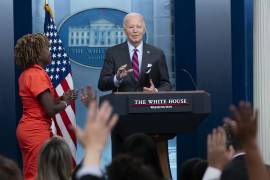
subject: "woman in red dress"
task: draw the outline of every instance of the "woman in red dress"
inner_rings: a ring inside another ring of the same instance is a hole
[[[44,69],[47,65],[51,63],[51,56],[49,50],[49,42],[45,35],[39,34],[29,34],[20,38],[17,42],[15,49],[16,64],[23,70],[19,78],[19,94],[21,98],[23,107],[23,114],[17,127],[16,133],[23,159],[23,174],[25,180],[35,180],[37,173],[38,156],[44,142],[49,139],[52,135],[50,126],[52,122],[51,117],[57,113],[64,110],[71,102],[71,101],[76,95],[74,91],[70,91],[66,93],[59,99],[55,99],[55,92],[50,79]]]

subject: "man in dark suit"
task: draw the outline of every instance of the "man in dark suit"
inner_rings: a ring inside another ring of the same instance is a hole
[[[144,43],[143,39],[145,32],[145,25],[144,18],[141,14],[135,13],[128,13],[123,20],[124,31],[127,36],[127,41],[123,43],[107,49],[104,62],[99,79],[98,87],[101,91],[126,92],[142,91],[146,92],[155,93],[159,91],[168,91],[172,89],[169,79],[168,69],[166,63],[165,56],[162,50],[151,45]],[[119,133],[114,131],[112,134],[112,152],[114,156],[121,151],[124,139],[128,134]]]
[[[166,91],[171,90],[171,85],[169,79],[168,70],[165,59],[165,56],[162,50],[150,45],[143,42],[143,37],[145,33],[145,25],[143,16],[137,13],[129,13],[124,19],[123,23],[124,27],[125,34],[127,35],[128,40],[124,43],[109,48],[106,52],[104,63],[101,72],[99,80],[98,87],[101,91],[107,91],[112,90],[113,92],[118,91],[122,92],[135,91],[146,91],[151,92]]]
[[[233,179],[242,180],[249,180],[246,166],[245,155],[241,153],[239,154],[238,152],[233,158],[225,167],[221,175],[221,180],[229,180]]]

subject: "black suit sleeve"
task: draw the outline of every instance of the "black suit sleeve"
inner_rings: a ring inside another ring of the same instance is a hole
[[[115,87],[113,79],[114,79],[114,74],[115,76],[116,72],[114,72],[115,66],[115,64],[110,52],[110,48],[106,51],[104,63],[101,71],[98,84],[98,88],[102,91],[107,91],[115,89],[117,87]]]
[[[169,78],[168,69],[163,51],[161,53],[161,57],[158,65],[159,67],[159,76],[160,74],[159,78],[160,78],[156,87],[159,91],[170,91],[172,88]]]
[[[248,180],[248,172],[246,166],[245,155],[241,155],[235,158],[230,162],[226,165],[223,171],[220,179],[223,180],[229,180],[233,179],[238,180]]]

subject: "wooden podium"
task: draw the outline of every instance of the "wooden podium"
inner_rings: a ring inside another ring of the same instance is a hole
[[[114,108],[114,112],[118,113],[120,118],[118,123],[112,133],[124,137],[127,135],[134,133],[160,134],[162,136],[166,134],[174,135],[178,133],[192,131],[199,125],[201,121],[207,117],[211,111],[211,99],[209,94],[204,91],[167,91],[165,92],[160,92],[152,94],[141,92],[119,92],[112,94],[105,95],[100,98],[100,102],[108,100]],[[168,152],[164,143],[157,142],[158,149],[163,173],[166,178],[171,178],[170,173],[168,159]],[[113,154],[117,151],[117,142],[116,144],[112,138]]]

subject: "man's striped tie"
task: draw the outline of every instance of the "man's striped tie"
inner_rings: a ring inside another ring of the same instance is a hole
[[[139,79],[139,64],[137,51],[139,50],[135,49],[134,48],[134,52],[132,57],[132,61],[133,73],[136,81],[140,80]]]

